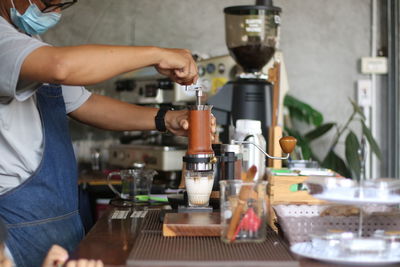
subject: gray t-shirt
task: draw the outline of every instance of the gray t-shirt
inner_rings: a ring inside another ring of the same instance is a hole
[[[34,95],[35,91],[42,84],[19,80],[20,70],[24,60],[31,52],[40,47],[49,45],[36,38],[33,38],[18,31],[10,24],[6,20],[0,16],[0,145],[0,195],[17,186],[32,175],[38,166],[42,157],[43,151],[42,145],[43,139],[41,123],[41,119],[36,104],[36,100]],[[80,107],[92,94],[83,87],[77,86],[64,86],[63,84],[62,89],[67,112],[69,113]]]

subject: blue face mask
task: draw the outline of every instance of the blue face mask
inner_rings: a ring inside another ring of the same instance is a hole
[[[22,16],[16,9],[13,2],[13,6],[10,10],[10,14],[12,22],[21,30],[29,34],[33,35],[42,34],[52,27],[56,25],[59,21],[61,17],[61,13],[53,12],[45,13],[41,12],[37,5],[30,2],[30,5]]]

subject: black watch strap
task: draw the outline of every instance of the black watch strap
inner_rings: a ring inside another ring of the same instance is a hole
[[[161,132],[166,132],[167,130],[165,123],[165,115],[167,112],[168,111],[172,109],[170,107],[162,106],[157,113],[157,114],[155,117],[155,125],[157,130]]]

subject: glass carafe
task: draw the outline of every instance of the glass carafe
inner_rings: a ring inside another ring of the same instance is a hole
[[[150,197],[151,187],[154,176],[158,173],[154,170],[148,169],[127,169],[109,173],[108,178],[107,177],[109,187],[117,196],[123,200],[138,202],[149,201]],[[114,176],[121,176],[121,193],[112,185],[111,178]]]

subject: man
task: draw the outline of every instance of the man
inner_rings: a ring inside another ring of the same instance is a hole
[[[5,252],[5,241],[7,237],[7,231],[5,226],[2,220],[0,220],[0,267],[10,267],[12,266],[12,262],[11,261],[7,256]]]
[[[66,262],[68,259],[68,252],[63,248],[57,245],[53,245],[48,252],[44,261],[43,262],[42,267],[52,267],[61,265],[66,263],[65,267],[104,267],[102,261],[98,260],[89,260],[85,259],[73,260]],[[12,262],[6,254],[4,250],[5,244],[7,237],[7,230],[2,220],[0,220],[0,267],[12,267]]]
[[[183,136],[188,128],[187,111],[170,111],[133,105],[106,97],[89,93],[82,85],[94,84],[126,72],[149,66],[153,66],[162,74],[181,84],[188,85],[197,81],[197,68],[189,50],[143,47],[88,45],[69,47],[54,47],[40,41],[37,36],[53,26],[59,21],[62,9],[69,7],[77,1],[3,0],[0,3],[0,139],[1,145],[0,168],[0,215],[6,223],[9,233],[9,237],[6,244],[17,266],[39,266],[51,245],[56,243],[70,251],[74,249],[84,234],[78,211],[77,194],[77,173],[74,156],[69,136],[66,114],[79,121],[99,128],[111,130],[153,130],[168,131]]]

